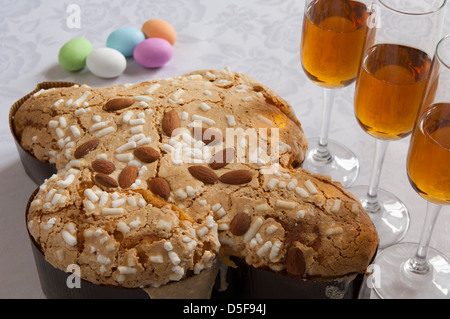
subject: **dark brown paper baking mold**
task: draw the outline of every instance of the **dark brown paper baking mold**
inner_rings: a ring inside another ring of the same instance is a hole
[[[37,185],[41,185],[47,178],[56,173],[55,165],[46,162],[42,162],[35,158],[31,153],[24,149],[23,149],[17,136],[15,133],[13,122],[15,114],[25,101],[42,89],[46,90],[51,88],[70,87],[78,84],[77,83],[69,82],[43,82],[38,84],[34,90],[14,103],[10,109],[9,116],[9,120],[10,130],[13,137],[23,166],[26,173]]]
[[[78,277],[74,279],[75,274],[56,268],[47,261],[40,247],[26,227],[31,244],[33,254],[42,290],[45,296],[49,299],[210,299],[217,275],[218,271],[218,264],[217,262],[211,267],[202,271],[200,274],[191,276],[179,282],[172,282],[158,288],[128,288],[95,284]],[[39,190],[39,188],[34,191],[29,200],[26,208],[25,219],[25,224],[28,225],[27,218],[28,213],[31,203]],[[74,285],[75,282],[80,285]]]
[[[263,299],[356,299],[360,290],[363,278],[363,274],[352,274],[338,278],[329,278],[318,280],[297,278],[276,273],[272,271],[252,267],[248,265],[244,261],[231,257],[238,267],[236,268],[228,268],[227,277],[228,285],[227,290],[221,292],[217,290],[213,292],[213,298]]]

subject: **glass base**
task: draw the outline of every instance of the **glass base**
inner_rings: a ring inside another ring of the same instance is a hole
[[[302,167],[313,174],[329,175],[333,181],[339,182],[346,188],[352,185],[355,181],[359,172],[359,160],[353,152],[345,146],[335,141],[328,140],[328,149],[331,155],[331,157],[327,159],[319,159],[314,155],[317,151],[317,146],[319,142],[319,138],[308,138],[309,144],[309,148],[306,154]]]
[[[424,274],[420,274],[408,271],[409,260],[414,257],[418,246],[416,243],[401,243],[389,247],[378,253],[373,265],[372,282],[374,290],[379,297],[385,299],[445,299],[450,298],[450,261],[444,254],[433,248],[428,248],[427,257],[429,268],[428,272]]]
[[[379,248],[381,249],[400,242],[404,237],[409,229],[410,219],[409,212],[403,202],[394,195],[382,189],[378,189],[378,193],[377,197],[378,201],[376,205],[370,204],[368,196],[368,186],[355,186],[348,189],[348,191],[354,194],[358,198],[369,215],[377,230],[380,239]]]

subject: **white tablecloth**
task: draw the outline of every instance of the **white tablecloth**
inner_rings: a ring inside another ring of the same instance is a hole
[[[321,120],[322,90],[307,79],[301,68],[299,57],[299,46],[304,6],[304,1],[290,0],[147,0],[121,1],[115,0],[99,1],[1,0],[0,5],[0,95],[1,99],[0,146],[0,298],[43,298],[25,226],[24,215],[25,206],[31,193],[37,187],[25,173],[10,133],[8,122],[9,107],[17,100],[34,89],[39,81],[71,81],[96,86],[100,86],[143,81],[148,79],[178,75],[198,69],[231,67],[233,71],[245,73],[268,85],[292,105],[308,136],[318,136]],[[157,70],[144,69],[129,58],[127,70],[120,77],[110,80],[101,79],[87,72],[71,73],[60,68],[57,62],[58,51],[65,42],[76,37],[86,37],[97,47],[105,46],[107,35],[117,28],[125,26],[140,27],[146,20],[154,18],[164,19],[172,24],[179,34],[171,62]],[[353,97],[354,85],[337,92],[329,137],[341,141],[355,151],[362,164],[356,184],[368,184],[374,153],[374,140],[361,130],[355,119],[353,111]],[[382,173],[380,187],[396,194],[410,208],[411,220],[410,229],[404,241],[419,241],[425,210],[425,201],[413,191],[406,176],[405,161],[409,138],[390,143]],[[440,215],[431,242],[433,246],[450,256],[450,208],[445,208]],[[80,24],[74,24],[67,10],[73,4],[80,9]],[[444,34],[450,33],[449,13],[447,9]]]

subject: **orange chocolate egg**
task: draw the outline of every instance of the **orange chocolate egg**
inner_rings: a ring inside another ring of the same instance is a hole
[[[176,32],[173,26],[169,23],[164,20],[160,19],[153,19],[146,21],[143,25],[141,30],[147,38],[152,38],[156,37],[158,38],[162,38],[168,41],[173,46],[177,37]]]

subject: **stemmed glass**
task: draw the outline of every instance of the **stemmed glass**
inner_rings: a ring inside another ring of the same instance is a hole
[[[369,29],[361,66],[356,82],[354,108],[356,117],[363,130],[375,138],[376,142],[375,157],[369,186],[353,186],[348,190],[359,198],[375,225],[380,237],[380,249],[402,240],[409,227],[409,212],[403,202],[391,193],[378,187],[384,159],[389,142],[407,137],[412,132],[421,101],[436,45],[440,38],[444,15],[444,7],[446,0],[430,0],[415,2],[400,0],[377,0],[374,6],[375,10],[373,28]]]
[[[360,0],[356,1],[348,0],[307,0],[305,8],[300,53],[303,70],[311,81],[323,88],[323,98],[322,125],[319,137],[308,138],[310,146],[302,167],[313,173],[318,173],[331,176],[334,181],[339,181],[345,188],[354,183],[359,172],[359,161],[353,152],[341,143],[328,139],[329,126],[334,95],[337,88],[343,88],[354,82],[359,67],[367,32],[368,5],[371,1]]]
[[[409,243],[400,243],[389,247],[383,250],[374,261],[378,274],[379,284],[374,286],[377,294],[382,298],[434,298],[450,298],[450,260],[437,250],[429,246],[431,235],[442,205],[450,205],[450,38],[450,34],[440,41],[437,47],[421,110],[422,114],[419,118],[411,139],[407,159],[407,171],[409,180],[415,191],[427,201],[427,212],[419,244]]]

